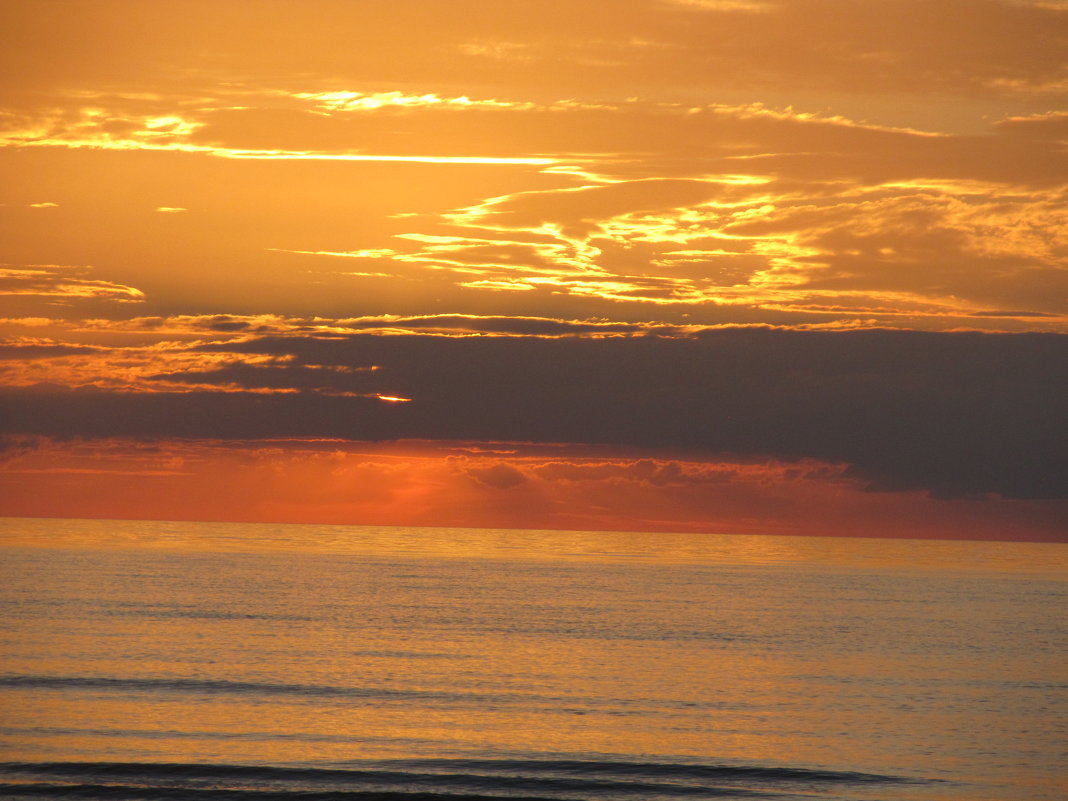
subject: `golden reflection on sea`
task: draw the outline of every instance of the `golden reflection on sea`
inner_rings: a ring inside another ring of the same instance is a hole
[[[927,783],[904,792],[883,786],[849,792],[846,799],[1054,800],[1059,711],[1066,706],[1068,631],[1062,613],[1068,586],[1063,545],[498,531],[75,521],[7,521],[0,578],[0,602],[6,610],[0,628],[0,761],[335,766],[387,758],[554,758],[799,767],[904,777]]]
[[[31,547],[176,550],[229,553],[289,552],[442,558],[629,561],[762,565],[809,564],[869,569],[1002,570],[1057,574],[1068,572],[1068,550],[1061,543],[1031,543],[988,541],[881,539],[858,537],[815,537],[649,532],[605,532],[423,527],[351,526],[308,524],[262,524],[105,520],[76,520],[54,521],[26,518],[0,518],[0,547]]]

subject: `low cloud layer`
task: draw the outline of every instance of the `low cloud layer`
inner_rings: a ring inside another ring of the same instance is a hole
[[[1057,335],[934,334],[882,331],[826,333],[727,328],[687,338],[637,337],[603,339],[352,335],[325,339],[265,337],[214,345],[191,345],[190,350],[224,358],[228,363],[208,369],[150,375],[133,391],[61,390],[32,385],[3,392],[2,407],[9,432],[68,436],[207,437],[211,438],[330,437],[372,441],[405,439],[582,443],[697,454],[729,454],[841,463],[873,490],[922,489],[942,498],[996,494],[1012,498],[1059,498],[1068,486],[1064,385],[1051,366],[1068,360],[1068,338]],[[486,473],[485,482],[508,483],[509,476]],[[381,396],[413,399],[401,405],[382,402]],[[162,392],[143,391],[157,381]],[[173,391],[183,381],[190,391]],[[242,363],[243,355],[263,361]]]

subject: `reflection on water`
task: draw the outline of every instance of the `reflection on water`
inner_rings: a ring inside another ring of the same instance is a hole
[[[1063,575],[1068,571],[1068,549],[1063,544],[1037,543],[730,535],[679,533],[605,532],[407,527],[218,523],[0,518],[0,546],[72,548],[178,550],[235,553],[285,552],[450,558],[683,562],[688,563],[768,565],[807,564],[873,569],[992,570]]]
[[[744,797],[752,793],[842,799],[1063,799],[1058,784],[1066,735],[1066,549],[1065,545],[301,526],[4,520],[0,645],[0,778],[9,792],[123,795],[161,786],[226,793],[349,791],[573,798]]]

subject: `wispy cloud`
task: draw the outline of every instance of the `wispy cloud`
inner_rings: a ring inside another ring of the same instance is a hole
[[[126,303],[144,301],[144,292],[136,288],[113,282],[86,277],[92,268],[66,265],[20,265],[16,266],[0,266],[0,295],[42,297],[58,302],[93,299],[100,299]]]

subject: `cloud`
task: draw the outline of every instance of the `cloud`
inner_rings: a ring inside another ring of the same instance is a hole
[[[408,95],[398,91],[368,93],[352,91],[334,91],[313,93],[303,92],[292,95],[302,100],[311,100],[319,108],[331,111],[350,111],[357,112],[376,111],[384,108],[399,107],[404,109],[443,106],[447,108],[514,108],[518,105],[529,108],[534,104],[518,104],[508,101],[470,99],[466,96],[452,97],[441,97],[434,93],[429,93],[422,95]]]
[[[398,278],[413,283],[406,297],[448,297],[453,309],[485,308],[506,296],[517,316],[592,316],[625,305],[632,317],[694,309],[708,322],[872,320],[951,329],[990,309],[1019,309],[1022,316],[987,318],[989,327],[1065,327],[1065,241],[1063,114],[1011,114],[984,133],[935,133],[762,105],[639,100],[602,102],[494,99],[435,93],[245,89],[239,104],[217,97],[167,113],[158,101],[110,94],[75,110],[53,110],[36,124],[42,133],[10,140],[17,145],[92,146],[268,160],[395,160],[471,171],[523,169],[523,180],[504,175],[479,202],[367,223],[378,232],[369,242],[366,228],[307,226],[297,235],[292,218],[272,209],[277,225],[256,228],[257,243],[294,265],[347,258],[367,269],[333,270],[330,283],[342,290],[344,277],[383,298]],[[338,189],[329,181],[302,188],[337,212]],[[375,195],[392,196],[399,181],[378,177]],[[278,241],[260,244],[266,227]],[[225,212],[207,205],[205,219]]]
[[[445,6],[399,0],[369,16],[364,9],[341,0],[308,0],[299,14],[283,5],[234,0],[222,14],[216,4],[199,0],[171,8],[147,8],[127,0],[82,0],[65,4],[63,21],[31,4],[7,9],[7,29],[19,31],[4,50],[3,74],[24,76],[24,86],[39,90],[76,81],[93,87],[123,82],[125,94],[145,97],[174,82],[175,65],[197,65],[192,77],[210,86],[255,75],[286,85],[307,74],[332,77],[313,93],[347,91],[346,84],[369,96],[407,86],[429,86],[403,95],[455,97],[470,86],[488,86],[493,96],[518,86],[533,91],[555,86],[564,93],[614,94],[623,86],[633,93],[662,93],[692,87],[703,93],[735,89],[795,92],[816,89],[884,97],[891,93],[1000,95],[1054,91],[1063,80],[1061,40],[1065,8],[1057,3],[1021,3],[1004,0],[794,0],[787,2],[744,0],[616,0],[609,16],[596,4],[579,5],[559,0],[532,5],[511,0],[488,7],[480,0],[458,0]],[[251,20],[256,22],[256,37],[247,35]],[[395,86],[381,87],[384,76],[395,80]]]
[[[279,374],[289,369],[286,361],[269,355],[207,352],[173,341],[128,345],[83,345],[48,338],[23,336],[0,344],[0,381],[10,387],[46,384],[74,389],[92,388],[126,392],[185,391],[270,391],[276,382],[268,379],[255,380],[266,373],[258,370],[258,365],[277,365]],[[281,383],[280,391],[296,392],[289,381]],[[234,376],[244,377],[244,383],[239,384],[230,379]],[[97,325],[95,331],[107,331],[107,327]]]
[[[229,314],[134,317],[116,320],[96,319],[74,321],[42,320],[36,324],[61,326],[75,335],[91,332],[117,332],[151,334],[167,339],[212,336],[221,340],[246,339],[251,335],[268,335],[323,338],[342,337],[357,333],[406,334],[426,332],[432,334],[510,336],[622,336],[656,334],[669,336],[706,328],[698,325],[677,325],[651,321],[633,322],[605,319],[566,319],[538,316],[445,313],[441,314],[409,315],[387,314],[337,318],[272,315],[237,315]],[[0,324],[14,324],[21,321],[0,319]]]
[[[994,130],[1004,135],[1021,137],[1032,140],[1055,142],[1064,142],[1068,137],[1068,112],[1062,111],[1057,111],[1025,116],[1014,116],[999,121],[994,124]]]
[[[37,451],[45,440],[37,436],[13,435],[0,435],[0,464],[14,460],[20,457]]]
[[[47,359],[71,356],[93,355],[103,353],[106,349],[92,346],[67,344],[38,338],[23,338],[9,341],[0,340],[0,360],[28,360]]]
[[[121,98],[111,98],[118,103],[113,109],[94,104],[66,109],[53,107],[28,111],[7,111],[8,124],[0,131],[0,148],[63,148],[126,152],[135,151],[187,153],[237,160],[282,161],[316,161],[450,164],[551,165],[554,159],[536,156],[506,155],[467,150],[457,153],[428,143],[424,151],[395,152],[396,142],[389,139],[378,143],[386,149],[369,153],[367,148],[353,147],[361,141],[353,138],[343,117],[325,124],[320,116],[307,112],[244,107],[216,109],[210,107],[164,116],[131,112]],[[269,141],[263,140],[263,123],[271,123]],[[487,103],[470,101],[473,106],[480,108]]]
[[[419,332],[519,336],[557,337],[570,336],[622,336],[658,333],[668,335],[679,333],[684,327],[646,322],[621,322],[605,320],[569,320],[541,317],[463,314],[437,314],[418,316],[385,315],[377,317],[352,318],[338,321],[338,326],[348,327],[354,332],[381,329],[399,333]]]
[[[702,10],[721,12],[765,12],[772,11],[776,4],[768,0],[664,0],[665,2],[676,5],[687,6]]]
[[[489,141],[525,153],[550,153],[558,163],[544,171],[580,183],[496,195],[476,204],[423,218],[425,228],[396,234],[395,246],[334,250],[312,247],[276,249],[307,256],[343,257],[374,261],[374,270],[349,272],[354,277],[430,281],[484,294],[526,292],[530,307],[554,297],[611,304],[705,307],[706,315],[744,308],[766,312],[867,317],[892,325],[894,316],[923,317],[929,327],[951,327],[989,307],[1021,309],[1021,318],[1063,315],[1064,194],[1060,185],[1068,167],[1056,133],[1059,115],[1009,118],[984,135],[939,134],[861,124],[845,119],[763,107],[637,102],[590,107],[546,104],[515,110],[407,113],[404,129],[416,135],[423,124],[434,129],[436,142],[485,150]],[[363,123],[340,138],[379,148],[396,136],[396,119]]]
[[[528,480],[526,475],[514,467],[502,463],[484,467],[471,468],[466,472],[478,481],[488,486],[503,490],[518,486]]]
[[[576,530],[799,534],[1062,540],[1064,502],[993,500],[946,503],[911,492],[863,492],[859,481],[844,474],[842,466],[808,461],[634,457],[603,448],[455,442],[362,443],[335,439],[272,439],[259,442],[157,439],[147,440],[19,437],[0,441],[0,502],[10,514],[97,517],[135,516],[140,519],[199,519],[483,527],[495,531],[492,546],[514,551],[517,541],[499,532],[501,528],[570,529],[568,552],[601,551],[604,539],[587,543]],[[646,533],[622,546],[628,560],[651,545],[657,559],[672,559],[702,541],[687,535],[648,542]],[[471,537],[450,538],[442,555],[454,555],[471,547]],[[329,550],[348,547],[342,541],[326,537],[309,544]],[[361,541],[360,548],[374,547],[373,541]]]
[[[689,337],[547,338],[348,335],[324,339],[265,337],[187,348],[190,355],[219,360],[217,366],[189,374],[159,373],[159,392],[68,391],[31,386],[4,391],[2,405],[8,431],[59,435],[256,438],[283,436],[328,437],[378,441],[406,439],[583,443],[627,448],[816,461],[848,465],[851,474],[875,490],[922,489],[944,498],[993,494],[1019,498],[1063,497],[1068,473],[1063,451],[1065,395],[1058,374],[1049,368],[1068,359],[1068,337],[1055,335],[940,334],[884,330],[827,332],[732,328],[701,331]],[[377,394],[413,399],[409,404],[381,404]]]
[[[393,400],[403,400],[395,396],[385,396],[373,389],[382,382],[374,378],[375,366],[352,367],[333,365],[302,365],[274,359],[254,360],[230,357],[217,366],[202,370],[188,369],[143,376],[145,383],[160,382],[160,386],[172,389],[184,384],[203,391],[215,388],[228,391],[263,391],[292,392],[310,390],[328,394],[355,397],[371,397]]]
[[[728,483],[735,480],[743,480],[757,475],[767,478],[773,470],[767,464],[712,463],[683,463],[677,460],[656,460],[647,458],[632,461],[616,460],[551,461],[535,465],[530,469],[537,477],[547,481],[582,482],[599,482],[604,481],[643,484],[658,487]],[[790,467],[789,472],[779,469],[776,478],[793,480],[803,473],[796,467]]]
[[[1066,163],[1054,135],[1038,135],[1038,130],[1058,131],[1057,115],[1007,105],[999,112],[1015,122],[997,123],[998,136],[990,136],[972,120],[964,131],[936,136],[941,121],[924,117],[924,125],[866,121],[864,113],[828,113],[822,100],[713,102],[663,97],[586,101],[559,95],[552,97],[519,85],[506,100],[486,97],[442,98],[433,93],[412,97],[398,90],[371,95],[357,90],[289,93],[268,87],[245,91],[238,99],[223,93],[197,99],[195,106],[180,95],[148,103],[116,95],[86,98],[60,97],[41,107],[7,109],[7,128],[0,138],[8,147],[57,147],[200,154],[231,159],[411,162],[540,166],[549,172],[650,178],[691,177],[732,171],[829,179],[890,180],[913,177],[1021,181],[1038,184],[1061,183],[1048,167]],[[385,98],[355,111],[323,97]],[[981,115],[997,118],[999,111],[984,107]]]
[[[62,265],[21,265],[16,267],[0,266],[0,295],[44,297],[58,301],[89,300],[105,300],[117,302],[142,302],[145,297],[141,290],[118,283],[84,277],[92,268]]]
[[[1058,190],[1026,192],[980,181],[903,181],[874,185],[765,179],[722,178],[620,181],[605,185],[518,193],[444,216],[454,225],[483,236],[401,236],[418,247],[395,253],[392,259],[456,273],[463,286],[518,288],[647,305],[741,306],[788,311],[874,316],[888,321],[896,315],[967,318],[992,306],[1021,309],[1024,317],[1064,318],[1067,286],[1063,254],[1068,251],[1068,211]]]

